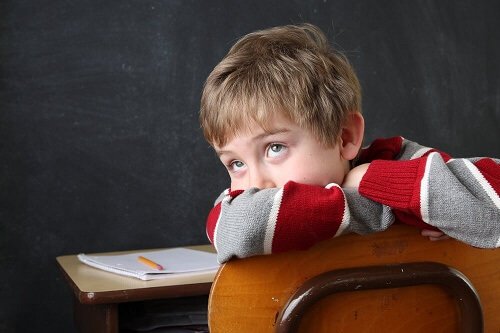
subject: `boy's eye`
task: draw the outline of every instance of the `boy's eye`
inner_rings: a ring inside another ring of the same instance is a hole
[[[287,148],[284,145],[276,143],[273,143],[269,145],[267,151],[267,156],[271,158],[273,158],[277,157],[281,155],[285,152]]]
[[[228,165],[229,170],[233,172],[235,172],[240,171],[243,167],[244,169],[245,164],[241,161],[237,160],[233,161]]]

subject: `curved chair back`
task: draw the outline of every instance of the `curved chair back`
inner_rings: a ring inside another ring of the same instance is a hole
[[[500,333],[500,249],[478,249],[451,239],[433,242],[422,236],[416,228],[396,224],[384,232],[365,236],[355,235],[346,235],[320,243],[305,251],[297,251],[230,261],[221,267],[214,281],[209,301],[209,324],[211,333],[332,332],[484,332]]]

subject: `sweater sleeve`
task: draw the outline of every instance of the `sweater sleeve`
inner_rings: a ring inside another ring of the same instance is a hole
[[[371,163],[360,184],[359,193],[365,197],[393,208],[398,219],[404,222],[404,216],[410,216],[418,219],[427,225],[435,227],[451,237],[480,248],[494,248],[500,246],[500,160],[488,158],[453,159],[445,154],[429,149],[420,149],[421,155],[411,159],[393,161],[381,160],[376,160]]]
[[[260,190],[255,188],[244,191],[225,192],[219,197],[209,215],[207,222],[207,235],[216,248],[219,262],[224,262],[234,257],[242,258],[257,255],[274,253],[293,250],[306,249],[318,242],[350,231],[362,234],[385,230],[394,220],[391,210],[386,206],[360,196],[356,189],[341,189],[336,183],[322,187],[289,182],[282,188],[273,188]]]

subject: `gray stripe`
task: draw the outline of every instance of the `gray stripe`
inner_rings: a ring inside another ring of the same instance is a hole
[[[344,233],[353,232],[359,234],[367,234],[382,231],[388,228],[394,221],[394,216],[390,208],[363,197],[359,193],[356,188],[342,188],[346,197],[350,213],[350,222]]]
[[[266,226],[273,202],[273,197],[279,189],[275,188],[260,190],[254,188],[245,191],[231,201],[222,203],[221,216],[219,224],[217,228],[217,237],[216,241],[221,240],[224,244],[217,243],[218,253],[218,261],[224,262],[232,258],[233,256],[242,258],[260,254],[264,252],[264,241]]]
[[[410,160],[413,155],[419,150],[423,148],[428,148],[417,143],[405,139],[404,138],[402,147],[401,152],[397,158],[397,160]]]
[[[493,204],[489,197],[467,168],[463,160],[454,160],[445,164],[440,156],[436,155],[433,159],[430,167],[429,180],[429,223],[437,227],[449,236],[475,246],[490,248],[495,247],[497,241],[500,234],[500,212]]]

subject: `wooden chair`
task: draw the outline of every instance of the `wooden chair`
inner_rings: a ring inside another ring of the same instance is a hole
[[[291,252],[230,261],[221,267],[212,286],[209,302],[209,324],[211,333],[326,332],[475,332],[500,333],[500,250],[478,249],[454,240],[432,242],[420,235],[418,230],[407,226],[397,225],[384,232],[365,236],[347,235],[320,243],[308,250]]]

